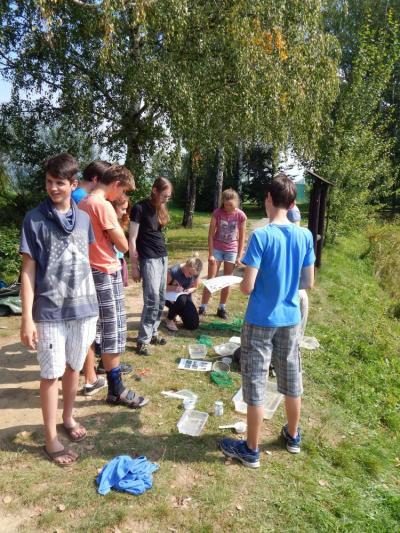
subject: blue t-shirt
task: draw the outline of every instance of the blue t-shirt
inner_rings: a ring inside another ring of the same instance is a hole
[[[259,326],[268,327],[279,327],[295,325],[299,323],[301,318],[298,293],[301,268],[313,265],[315,258],[312,235],[309,230],[292,224],[280,225],[272,223],[254,231],[242,262],[248,266],[257,268],[258,272],[253,290],[250,296],[245,318],[246,322]]]
[[[75,202],[77,204],[84,198],[87,196],[88,196],[88,194],[85,190],[85,189],[79,187],[73,191],[71,195],[72,198]]]
[[[89,261],[88,244],[94,242],[94,236],[89,216],[81,210],[72,202],[71,210],[63,215],[56,210],[48,197],[39,206],[28,212],[24,219],[21,238],[20,253],[27,253],[36,263],[36,271],[33,310],[33,318],[35,322],[42,322],[58,320],[70,320],[98,316],[97,297]]]

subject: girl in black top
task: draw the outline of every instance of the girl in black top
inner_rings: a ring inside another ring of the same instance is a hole
[[[148,344],[165,344],[166,340],[158,336],[158,330],[165,301],[164,296],[168,264],[168,258],[162,228],[168,224],[169,216],[166,205],[172,194],[172,185],[166,178],[158,177],[153,184],[150,198],[134,205],[131,212],[129,238],[129,250],[132,267],[132,277],[135,282],[142,280],[144,306],[143,307],[137,340],[137,352],[141,355],[149,355]]]

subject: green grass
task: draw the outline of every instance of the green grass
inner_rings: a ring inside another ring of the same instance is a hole
[[[369,243],[361,234],[350,238],[340,240],[335,247],[325,249],[322,269],[318,271],[316,288],[310,294],[311,309],[307,334],[316,336],[321,344],[320,350],[303,352],[305,391],[302,418],[304,448],[299,456],[292,456],[284,450],[277,437],[284,418],[282,406],[264,426],[262,441],[262,467],[254,472],[235,463],[226,465],[215,445],[221,434],[217,426],[236,419],[230,400],[240,383],[240,375],[232,373],[235,386],[230,390],[220,390],[204,375],[176,370],[177,360],[186,353],[186,346],[196,336],[188,333],[172,338],[166,347],[156,347],[156,355],[144,360],[128,354],[127,359],[140,368],[150,367],[150,375],[138,384],[128,377],[131,386],[151,396],[152,401],[142,412],[128,412],[121,408],[111,409],[95,398],[96,414],[82,419],[91,436],[76,448],[81,452],[80,464],[66,472],[39,458],[40,426],[33,432],[2,440],[0,490],[2,495],[11,495],[12,501],[6,507],[7,512],[27,517],[20,528],[27,531],[147,531],[212,532],[216,531],[299,532],[393,532],[399,530],[400,515],[399,458],[399,374],[400,323],[389,316],[387,295],[377,284],[369,258],[364,255]],[[140,498],[112,492],[106,497],[97,496],[94,481],[98,469],[117,454],[143,454],[160,464],[160,470],[154,474],[154,488]],[[220,421],[211,416],[201,437],[191,438],[177,433],[176,423],[182,413],[178,401],[163,398],[158,391],[183,387],[193,389],[199,396],[198,408],[212,413],[215,399],[223,399],[226,412]],[[192,250],[205,250],[209,214],[196,217],[193,231],[181,229],[178,222],[167,232],[171,263],[190,255]],[[247,300],[235,289],[229,303],[232,318],[242,316]],[[227,338],[217,332],[211,332],[215,343]],[[172,219],[178,221],[181,215],[177,210]],[[66,511],[56,510],[61,502]],[[184,498],[192,498],[185,505]]]

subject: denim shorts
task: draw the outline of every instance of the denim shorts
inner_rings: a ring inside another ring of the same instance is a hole
[[[264,404],[266,388],[266,379],[272,355],[277,379],[277,388],[280,393],[292,397],[299,397],[303,394],[301,360],[299,348],[300,325],[273,328],[257,326],[245,322],[242,329],[241,340],[241,366],[243,393],[243,399],[249,405],[259,406]]]
[[[225,262],[235,263],[236,261],[237,256],[237,252],[228,251],[224,251],[215,249],[213,249],[213,255],[218,262],[222,262],[227,261]]]

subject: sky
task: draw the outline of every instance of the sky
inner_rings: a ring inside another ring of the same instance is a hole
[[[6,102],[10,101],[11,89],[11,84],[4,80],[0,77],[0,104]]]

